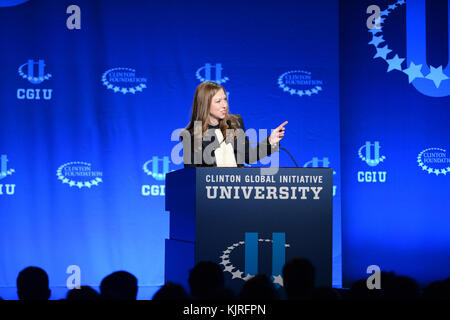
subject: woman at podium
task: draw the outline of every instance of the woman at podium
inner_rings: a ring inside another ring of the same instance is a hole
[[[245,133],[244,121],[240,115],[234,115],[229,113],[229,107],[225,89],[220,85],[213,82],[207,81],[199,84],[195,91],[190,122],[180,135],[183,142],[183,157],[185,167],[240,167],[244,166],[244,162],[250,164],[255,162],[277,151],[279,147],[279,141],[284,137],[286,121],[272,131],[269,137],[258,143],[256,147],[251,147],[248,138]]]

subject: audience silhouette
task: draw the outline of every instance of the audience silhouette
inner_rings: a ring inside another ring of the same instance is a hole
[[[296,257],[285,264],[282,270],[283,282],[283,290],[288,300],[372,300],[450,300],[450,278],[440,281],[432,282],[421,290],[417,282],[413,279],[405,276],[397,275],[393,272],[380,272],[381,289],[368,289],[366,278],[355,281],[349,290],[326,287],[315,287],[315,270],[310,261],[304,258]],[[152,300],[159,301],[187,301],[191,300],[228,301],[236,299],[233,291],[225,287],[225,280],[223,270],[219,264],[209,261],[198,262],[190,271],[188,280],[190,295],[182,285],[168,281],[154,294]],[[107,300],[136,300],[138,288],[138,279],[130,273],[125,271],[117,271],[105,277],[100,283],[100,294],[89,286],[82,286],[78,289],[72,289],[67,293],[66,300],[71,301],[88,300],[92,301]],[[30,266],[19,272],[17,279],[17,293],[20,300],[48,300],[51,294],[48,275],[44,270],[38,267]],[[265,302],[283,299],[269,277],[263,274],[258,274],[245,282],[238,295],[239,301],[260,301]]]
[[[277,292],[271,280],[266,276],[268,275],[260,274],[247,280],[243,286],[239,296],[239,299],[243,301],[270,301],[277,300],[278,298]]]
[[[448,278],[443,281],[437,281],[433,282],[424,288],[422,296],[424,300],[450,300],[450,278]]]
[[[363,301],[364,300],[381,300],[382,296],[382,291],[380,290],[372,290],[368,289],[366,281],[368,281],[366,279],[362,279],[354,282],[350,290],[348,297],[348,299],[353,300]]]
[[[31,266],[24,269],[18,274],[17,281],[17,293],[20,300],[46,300],[50,299],[51,291],[49,288],[49,279],[47,273],[42,269],[38,267]]]
[[[283,283],[288,300],[301,300],[310,299],[312,295],[315,284],[315,271],[313,266],[309,260],[302,258],[297,257],[287,262],[284,266],[282,270],[283,276]]]
[[[194,299],[201,300],[212,300],[233,299],[233,295],[231,291],[225,288],[225,282],[223,272],[219,264],[209,261],[203,261],[196,264],[190,271],[188,281],[191,295]]]
[[[393,272],[381,272],[382,290],[382,299],[387,300],[414,300],[420,297],[418,284],[412,279],[405,276],[398,276]]]
[[[153,297],[152,300],[159,301],[177,301],[190,300],[190,296],[189,295],[183,287],[179,284],[177,284],[169,281],[157,291]]]
[[[311,295],[311,299],[317,301],[336,301],[341,300],[343,299],[341,295],[336,289],[328,287],[325,287],[321,286],[323,287],[318,287],[313,289]]]
[[[81,287],[77,289],[78,288],[71,289],[68,293],[66,297],[66,300],[71,301],[96,301],[100,300],[101,297],[99,293],[89,286],[81,286]]]
[[[137,295],[138,285],[137,278],[133,275],[125,271],[118,271],[111,274],[106,277],[101,281],[100,290],[101,295],[102,299],[107,300],[136,300]]]

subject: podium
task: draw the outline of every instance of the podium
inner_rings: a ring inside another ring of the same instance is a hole
[[[315,268],[316,286],[332,286],[332,216],[333,174],[331,168],[279,168],[275,174],[264,174],[260,168],[216,168],[199,167],[177,170],[166,175],[166,211],[170,211],[170,231],[165,243],[165,281],[180,283],[188,290],[189,270],[199,261],[211,261],[219,263],[224,273],[226,286],[237,292],[248,278],[257,274],[267,274],[276,286],[282,286],[282,270],[284,263],[295,257],[309,258]]]

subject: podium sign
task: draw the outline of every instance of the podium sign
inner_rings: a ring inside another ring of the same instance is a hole
[[[303,257],[309,259],[315,267],[316,284],[320,286],[332,286],[332,168],[280,168],[275,175],[261,175],[261,168],[185,168],[166,175],[166,210],[170,211],[170,239],[166,239],[166,281],[174,281],[187,285],[188,270],[200,261],[212,261],[220,264],[224,272],[227,286],[236,290],[250,277],[260,273],[267,274],[276,285],[282,285],[282,266],[289,260],[295,257]]]

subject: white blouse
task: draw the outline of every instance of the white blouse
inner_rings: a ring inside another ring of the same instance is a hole
[[[218,140],[218,141],[222,141],[220,145],[220,147],[215,150],[214,151],[217,167],[237,167],[236,159],[235,158],[234,149],[231,143],[226,143],[223,137],[223,135],[220,129],[215,129],[215,134]]]

